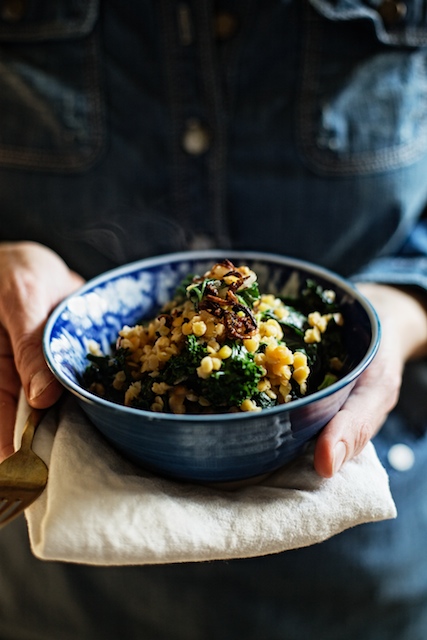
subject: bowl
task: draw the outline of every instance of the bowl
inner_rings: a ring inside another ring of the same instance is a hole
[[[115,269],[94,278],[60,304],[50,316],[44,330],[43,347],[46,361],[52,372],[65,388],[74,395],[91,422],[121,454],[146,469],[174,479],[203,482],[227,482],[253,478],[272,472],[299,456],[344,403],[356,381],[372,360],[379,346],[380,328],[377,316],[371,305],[348,281],[329,271],[307,262],[265,253],[236,251],[191,251],[145,259]],[[132,325],[144,318],[152,318],[161,306],[171,298],[177,285],[189,273],[203,274],[216,262],[227,257],[237,265],[246,264],[257,273],[261,291],[279,294],[288,286],[297,287],[304,285],[307,278],[314,278],[322,287],[334,289],[343,308],[346,349],[349,355],[349,364],[346,374],[331,386],[291,402],[260,411],[202,415],[179,415],[147,411],[116,404],[93,394],[81,385],[81,376],[88,364],[89,341],[96,340],[107,354],[123,325]]]

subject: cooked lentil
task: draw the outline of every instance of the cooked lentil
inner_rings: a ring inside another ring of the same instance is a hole
[[[181,286],[173,299],[149,323],[123,327],[119,333],[112,355],[102,355],[97,344],[91,345],[88,357],[90,363],[84,375],[84,384],[94,393],[123,404],[157,412],[170,412],[178,414],[253,411],[289,402],[334,382],[345,370],[345,352],[342,329],[343,317],[333,291],[324,289],[309,280],[297,299],[284,300],[272,294],[259,294],[256,274],[247,266],[236,266],[227,260],[216,264],[202,276],[191,277],[185,287]]]

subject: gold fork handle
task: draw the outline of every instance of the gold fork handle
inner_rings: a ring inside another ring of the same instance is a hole
[[[21,450],[26,451],[30,450],[36,429],[40,423],[47,411],[46,409],[32,409],[26,421],[23,432],[22,436],[21,445]]]

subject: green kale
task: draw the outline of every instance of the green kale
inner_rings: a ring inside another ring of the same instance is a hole
[[[321,390],[326,388],[333,384],[333,383],[337,381],[338,378],[337,375],[328,372],[321,383],[317,388],[317,390]]]
[[[257,392],[252,396],[252,400],[256,403],[257,406],[262,408],[263,409],[271,407],[276,406],[277,402],[277,400],[271,398],[264,392]]]
[[[292,351],[301,351],[307,355],[307,361],[310,368],[310,375],[308,381],[307,395],[321,388],[331,380],[334,373],[330,371],[330,359],[336,357],[344,362],[346,355],[346,350],[343,331],[336,323],[333,317],[329,322],[326,330],[322,335],[322,340],[318,343],[305,343],[304,338],[305,331],[309,328],[308,314],[316,310],[321,314],[333,314],[340,311],[341,307],[333,296],[313,280],[308,279],[297,300],[289,298],[282,300],[289,310],[289,314],[286,318],[278,320],[283,330],[283,340]],[[276,318],[270,310],[263,314],[263,319],[270,317]],[[293,394],[300,397],[298,386],[293,385]],[[293,305],[298,305],[296,310]]]
[[[240,303],[252,309],[253,309],[254,304],[260,297],[259,287],[257,282],[254,282],[250,287],[237,291],[236,295]]]
[[[187,298],[187,287],[192,283],[194,276],[193,274],[189,274],[187,277],[182,280],[176,289],[175,292],[174,298],[183,299]]]
[[[205,294],[206,288],[210,283],[215,286],[218,285],[218,281],[214,279],[205,279],[200,282],[195,283],[191,283],[187,288],[186,293],[187,298],[193,303],[196,309],[197,309]]]
[[[302,290],[300,294],[299,307],[303,313],[307,314],[313,311],[317,311],[321,314],[334,313],[339,310],[339,305],[334,295],[331,296],[330,291],[325,289],[312,279],[307,279],[305,287]]]
[[[191,334],[187,336],[185,346],[180,354],[172,357],[166,364],[161,374],[161,379],[168,384],[173,385],[192,378],[197,377],[196,369],[200,364],[201,359],[207,354],[206,346],[199,344],[195,335]]]
[[[157,378],[153,379],[149,374],[150,373],[145,373],[139,381],[141,385],[141,390],[138,396],[133,399],[130,403],[132,407],[137,408],[144,410],[150,410],[153,403],[155,399],[156,395],[152,390],[153,382],[157,381]]]
[[[118,349],[111,355],[98,356],[91,353],[87,354],[87,358],[90,362],[82,374],[82,383],[85,388],[89,388],[94,383],[102,384],[108,393],[108,397],[117,402],[123,402],[123,393],[115,389],[112,384],[116,375],[119,371],[124,371],[126,378],[126,387],[132,380],[130,373],[129,367],[126,361],[128,354],[128,349]]]
[[[264,321],[270,318],[275,319],[281,326],[283,333],[283,340],[289,349],[294,352],[298,350],[303,352],[307,355],[309,366],[312,366],[317,356],[317,348],[316,344],[307,344],[304,340],[305,331],[309,326],[307,316],[291,306],[287,305],[288,315],[282,319],[278,319],[271,310],[266,311],[261,314],[261,319]]]
[[[240,405],[245,399],[250,398],[257,392],[257,386],[262,376],[262,370],[255,362],[253,354],[248,352],[242,344],[229,342],[232,352],[231,356],[223,361],[221,369],[212,373],[209,378],[204,380],[199,378],[199,388],[200,394],[210,402],[215,407],[220,406],[231,407]]]
[[[322,339],[320,343],[305,344],[305,350],[308,358],[308,362],[311,371],[309,376],[307,393],[312,393],[320,388],[324,388],[331,376],[337,377],[334,373],[330,371],[330,360],[335,357],[344,362],[346,358],[346,350],[343,333],[341,327],[337,325],[332,318],[328,324],[326,331],[322,335]]]

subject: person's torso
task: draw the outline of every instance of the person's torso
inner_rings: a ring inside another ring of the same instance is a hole
[[[116,0],[62,0],[54,5],[37,0],[23,5],[22,15],[5,1],[0,21],[0,186],[1,239],[33,239],[50,245],[86,277],[125,261],[184,248],[219,246],[272,251],[317,262],[348,275],[376,254],[387,251],[400,242],[413,219],[420,214],[427,195],[427,181],[419,179],[427,169],[427,80],[426,65],[427,25],[420,0],[407,1],[405,16],[384,16],[378,1],[286,0],[203,0],[120,3]]]

